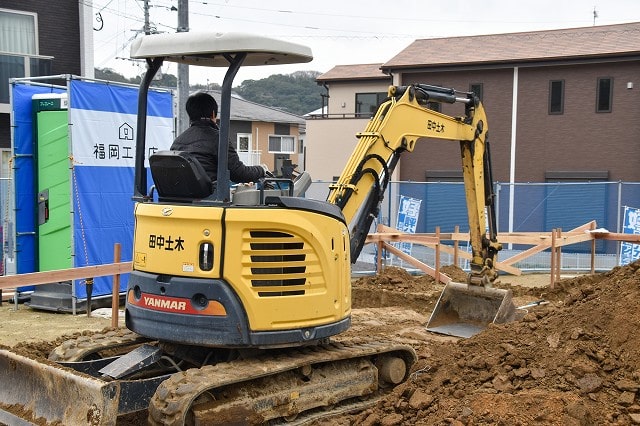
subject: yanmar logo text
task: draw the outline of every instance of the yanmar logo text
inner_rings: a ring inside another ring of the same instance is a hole
[[[159,298],[148,296],[143,296],[142,300],[144,305],[148,307],[158,308],[162,310],[173,311],[187,311],[187,305],[186,301],[164,298]]]
[[[227,315],[226,309],[220,302],[213,300],[208,301],[207,305],[197,309],[193,306],[189,298],[174,297],[142,293],[139,298],[135,297],[133,290],[130,290],[127,300],[129,304],[143,308],[156,311],[172,312],[177,314],[200,315],[223,316]]]

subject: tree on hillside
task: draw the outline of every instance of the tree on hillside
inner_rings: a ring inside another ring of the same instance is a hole
[[[100,80],[104,80],[118,82],[127,83],[131,83],[130,79],[129,79],[110,68],[95,68],[94,71],[95,78]]]
[[[323,88],[316,83],[316,78],[322,73],[315,71],[298,71],[291,74],[276,74],[260,80],[245,80],[233,90],[245,99],[256,103],[281,109],[294,114],[303,115],[321,107],[321,95]]]
[[[137,76],[132,78],[127,78],[120,74],[109,68],[95,68],[95,78],[103,80],[127,83],[139,85],[141,81],[141,76]],[[177,88],[177,77],[171,74],[161,73],[157,74],[151,86],[169,88]]]
[[[276,74],[260,80],[246,80],[232,90],[246,100],[259,104],[276,108],[294,114],[303,115],[321,107],[321,95],[324,89],[316,83],[316,78],[322,73],[315,71],[298,71],[291,74]],[[127,78],[109,68],[95,68],[95,77],[99,79],[140,85],[141,77]],[[171,74],[162,74],[160,78],[154,81],[151,86],[170,88],[177,88],[177,77]],[[220,90],[221,86],[214,83],[206,85],[200,84],[190,85],[190,91],[205,90]]]

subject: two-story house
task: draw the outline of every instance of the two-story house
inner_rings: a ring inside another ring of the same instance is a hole
[[[265,164],[278,176],[290,174],[290,167],[297,165],[302,168],[304,161],[301,139],[304,127],[305,121],[302,117],[274,108],[248,101],[232,94],[231,103],[231,111],[229,135],[231,144],[235,147],[241,160],[245,165],[252,165]],[[221,96],[219,91],[208,92],[220,103]]]
[[[391,75],[395,84],[425,83],[476,92],[487,110],[490,140],[495,180],[503,182],[612,181],[640,181],[640,169],[636,160],[636,142],[640,133],[640,23],[625,24],[543,31],[417,40],[377,69],[370,65],[372,75],[378,72],[378,90],[372,89],[362,65],[336,67],[317,78],[327,88],[329,95],[329,114],[321,119],[308,119],[307,148],[310,159],[320,156],[321,161],[309,162],[307,168],[314,178],[330,179],[340,171],[344,156],[332,162],[325,162],[320,155],[325,152],[348,155],[353,146],[354,134],[366,125],[354,121],[359,111],[355,101],[360,92],[385,92],[384,75]],[[455,143],[425,139],[418,142],[413,154],[403,156],[400,163],[399,179],[413,181],[460,180],[459,146]],[[441,112],[450,115],[459,115],[458,106],[444,104]]]

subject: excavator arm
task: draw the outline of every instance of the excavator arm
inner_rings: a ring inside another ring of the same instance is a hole
[[[484,109],[478,98],[472,93],[461,93],[451,89],[422,84],[405,86],[389,86],[388,99],[382,103],[364,131],[357,134],[358,143],[337,182],[331,186],[327,201],[341,207],[348,224],[351,235],[351,258],[354,263],[361,250],[372,222],[377,215],[383,196],[401,154],[406,151],[412,153],[419,138],[432,138],[459,141],[467,207],[472,255],[469,284],[490,286],[497,276],[495,265],[497,253],[501,248],[496,236],[494,199],[488,142],[487,138],[488,126]],[[446,115],[429,108],[431,102],[446,103],[464,103],[465,116],[455,117]]]

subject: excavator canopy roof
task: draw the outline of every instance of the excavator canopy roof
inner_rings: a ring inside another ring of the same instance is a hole
[[[309,47],[285,41],[246,33],[187,32],[148,35],[137,39],[131,45],[130,58],[144,59],[162,57],[168,61],[200,66],[219,67],[229,67],[229,62],[224,55],[232,55],[245,52],[247,56],[242,66],[272,65],[310,62],[314,58]]]

